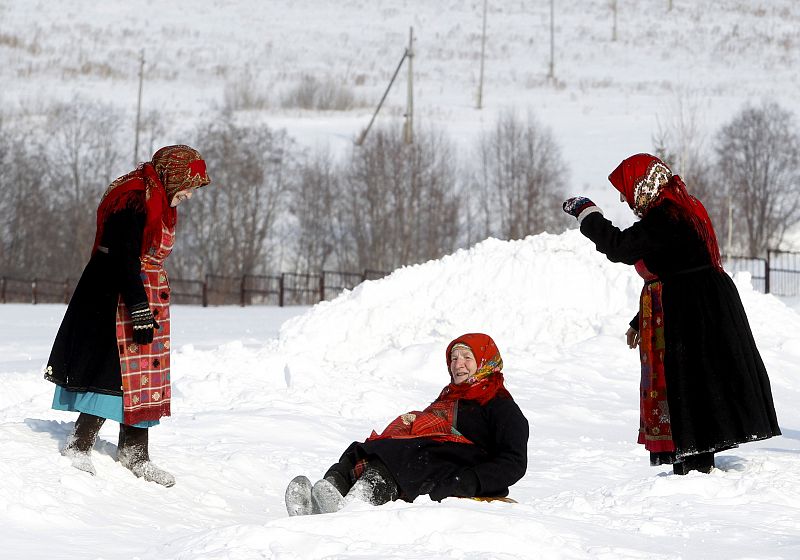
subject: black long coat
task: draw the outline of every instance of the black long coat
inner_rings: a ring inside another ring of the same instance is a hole
[[[477,478],[478,486],[476,496],[507,496],[509,487],[525,475],[527,467],[527,445],[529,434],[528,422],[513,399],[495,397],[483,406],[473,400],[459,400],[454,428],[475,444],[436,441],[426,438],[404,439],[384,439],[351,444],[331,470],[338,471],[346,480],[351,479],[353,466],[361,459],[377,458],[385,464],[398,486],[402,500],[412,501],[419,495],[429,493],[440,482],[456,475],[468,478]]]
[[[55,340],[48,362],[45,378],[71,391],[90,391],[105,394],[122,395],[119,352],[117,348],[116,315],[119,298],[129,307],[148,300],[140,277],[141,264],[139,259],[145,220],[144,209],[126,208],[113,214],[106,220],[100,245],[108,251],[97,250],[85,268],[73,294]]]
[[[744,442],[768,438],[780,434],[767,373],[757,348],[737,289],[729,276],[713,267],[705,245],[690,223],[670,211],[670,200],[651,209],[637,224],[620,231],[599,213],[589,214],[579,228],[611,261],[633,264],[642,259],[650,272],[657,275],[662,282],[662,299],[665,343],[664,366],[672,434],[677,457],[708,451],[720,451]]]

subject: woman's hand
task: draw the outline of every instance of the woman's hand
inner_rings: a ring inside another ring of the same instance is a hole
[[[564,212],[571,215],[576,218],[578,218],[582,211],[596,205],[590,199],[582,196],[568,198],[562,205],[562,208]]]
[[[632,349],[636,348],[639,344],[641,339],[639,332],[630,326],[626,333],[626,337],[628,346]]]

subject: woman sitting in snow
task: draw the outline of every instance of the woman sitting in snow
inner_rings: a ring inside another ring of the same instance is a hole
[[[493,340],[485,334],[465,334],[452,341],[447,347],[446,355],[451,381],[432,404],[422,411],[414,411],[399,416],[379,435],[374,432],[364,443],[354,442],[315,485],[305,476],[295,477],[288,485],[285,496],[289,516],[336,512],[353,498],[376,505],[399,499],[411,502],[419,495],[429,494],[432,500],[440,501],[447,497],[502,497],[508,495],[508,488],[525,475],[527,463],[528,422],[504,386],[501,357]]]
[[[581,196],[565,201],[563,210],[577,218],[582,232],[612,261],[633,265],[646,282],[641,294],[639,314],[632,320],[627,334],[628,346],[640,349],[641,369],[639,442],[649,451],[652,466],[670,462],[676,475],[695,470],[708,473],[714,466],[714,454],[742,443],[779,435],[768,376],[753,338],[736,286],[722,269],[720,253],[712,224],[704,206],[687,192],[684,182],[659,159],[649,154],[637,154],[623,161],[608,178],[641,221],[622,232],[611,224],[593,202]]]

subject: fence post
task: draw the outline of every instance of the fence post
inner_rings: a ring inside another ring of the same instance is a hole
[[[204,308],[209,306],[208,305],[208,275],[207,273],[202,284],[202,305]]]
[[[768,294],[770,293],[770,254],[772,252],[768,249],[767,256],[765,263],[765,293]]]
[[[68,291],[69,289],[69,280],[68,278],[64,280],[63,299],[63,303],[68,305],[69,301],[69,295]]]
[[[319,300],[320,302],[325,300],[325,272],[323,269],[320,273],[319,290]]]
[[[281,273],[279,279],[279,307],[283,307],[284,305],[284,273]]]
[[[0,302],[4,304],[6,303],[6,277],[2,276],[4,277],[0,277]]]
[[[37,304],[37,280],[35,277],[32,281],[31,285],[32,297],[32,304]]]
[[[241,281],[240,284],[240,305],[241,307],[245,307],[246,296],[245,295],[245,289],[246,279],[247,275],[242,275]]]

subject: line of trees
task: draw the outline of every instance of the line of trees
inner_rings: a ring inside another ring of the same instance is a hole
[[[511,239],[545,231],[558,232],[571,225],[558,210],[569,187],[569,171],[554,135],[533,116],[508,111],[478,137],[472,147],[460,151],[441,130],[421,129],[412,144],[403,143],[399,125],[374,129],[364,144],[336,157],[326,149],[302,150],[285,132],[238,120],[226,112],[188,131],[185,138],[204,153],[214,183],[180,209],[178,242],[169,264],[173,277],[236,276],[266,274],[284,270],[313,273],[322,270],[387,270],[436,258],[490,236]],[[0,276],[54,278],[77,277],[85,264],[94,234],[96,206],[108,183],[131,168],[121,148],[132,132],[122,124],[128,119],[111,106],[76,99],[39,113],[0,121]],[[677,118],[654,136],[655,151],[683,175],[690,189],[708,206],[724,251],[731,245],[734,253],[763,256],[768,248],[777,246],[800,217],[800,142],[792,113],[767,101],[759,106],[745,106],[716,136],[707,148],[691,108],[682,108]],[[143,137],[152,141],[162,134],[155,115],[148,115]]]
[[[178,242],[169,263],[174,277],[233,276],[265,274],[282,270],[316,272],[323,270],[383,271],[436,258],[487,237],[516,238],[566,226],[552,210],[564,195],[565,167],[552,133],[531,117],[522,120],[510,111],[479,139],[471,153],[459,154],[451,140],[440,130],[420,129],[413,144],[404,144],[399,125],[375,128],[363,146],[352,146],[347,153],[335,158],[327,149],[303,151],[282,131],[241,122],[225,111],[187,133],[188,142],[198,147],[206,158],[214,184],[180,209]],[[0,233],[0,276],[52,278],[77,277],[84,266],[94,237],[97,202],[109,182],[130,169],[122,148],[130,133],[123,116],[112,107],[76,99],[47,109],[45,117],[35,114],[0,123],[0,211],[4,219]],[[148,116],[143,137],[156,137],[158,119]]]
[[[764,101],[757,105],[747,104],[707,142],[697,123],[700,110],[697,104],[681,104],[673,121],[659,130],[654,139],[657,154],[668,162],[673,162],[673,169],[682,175],[690,191],[705,204],[714,223],[723,253],[765,258],[769,249],[780,247],[789,231],[800,223],[800,136],[794,114],[773,101]]]

